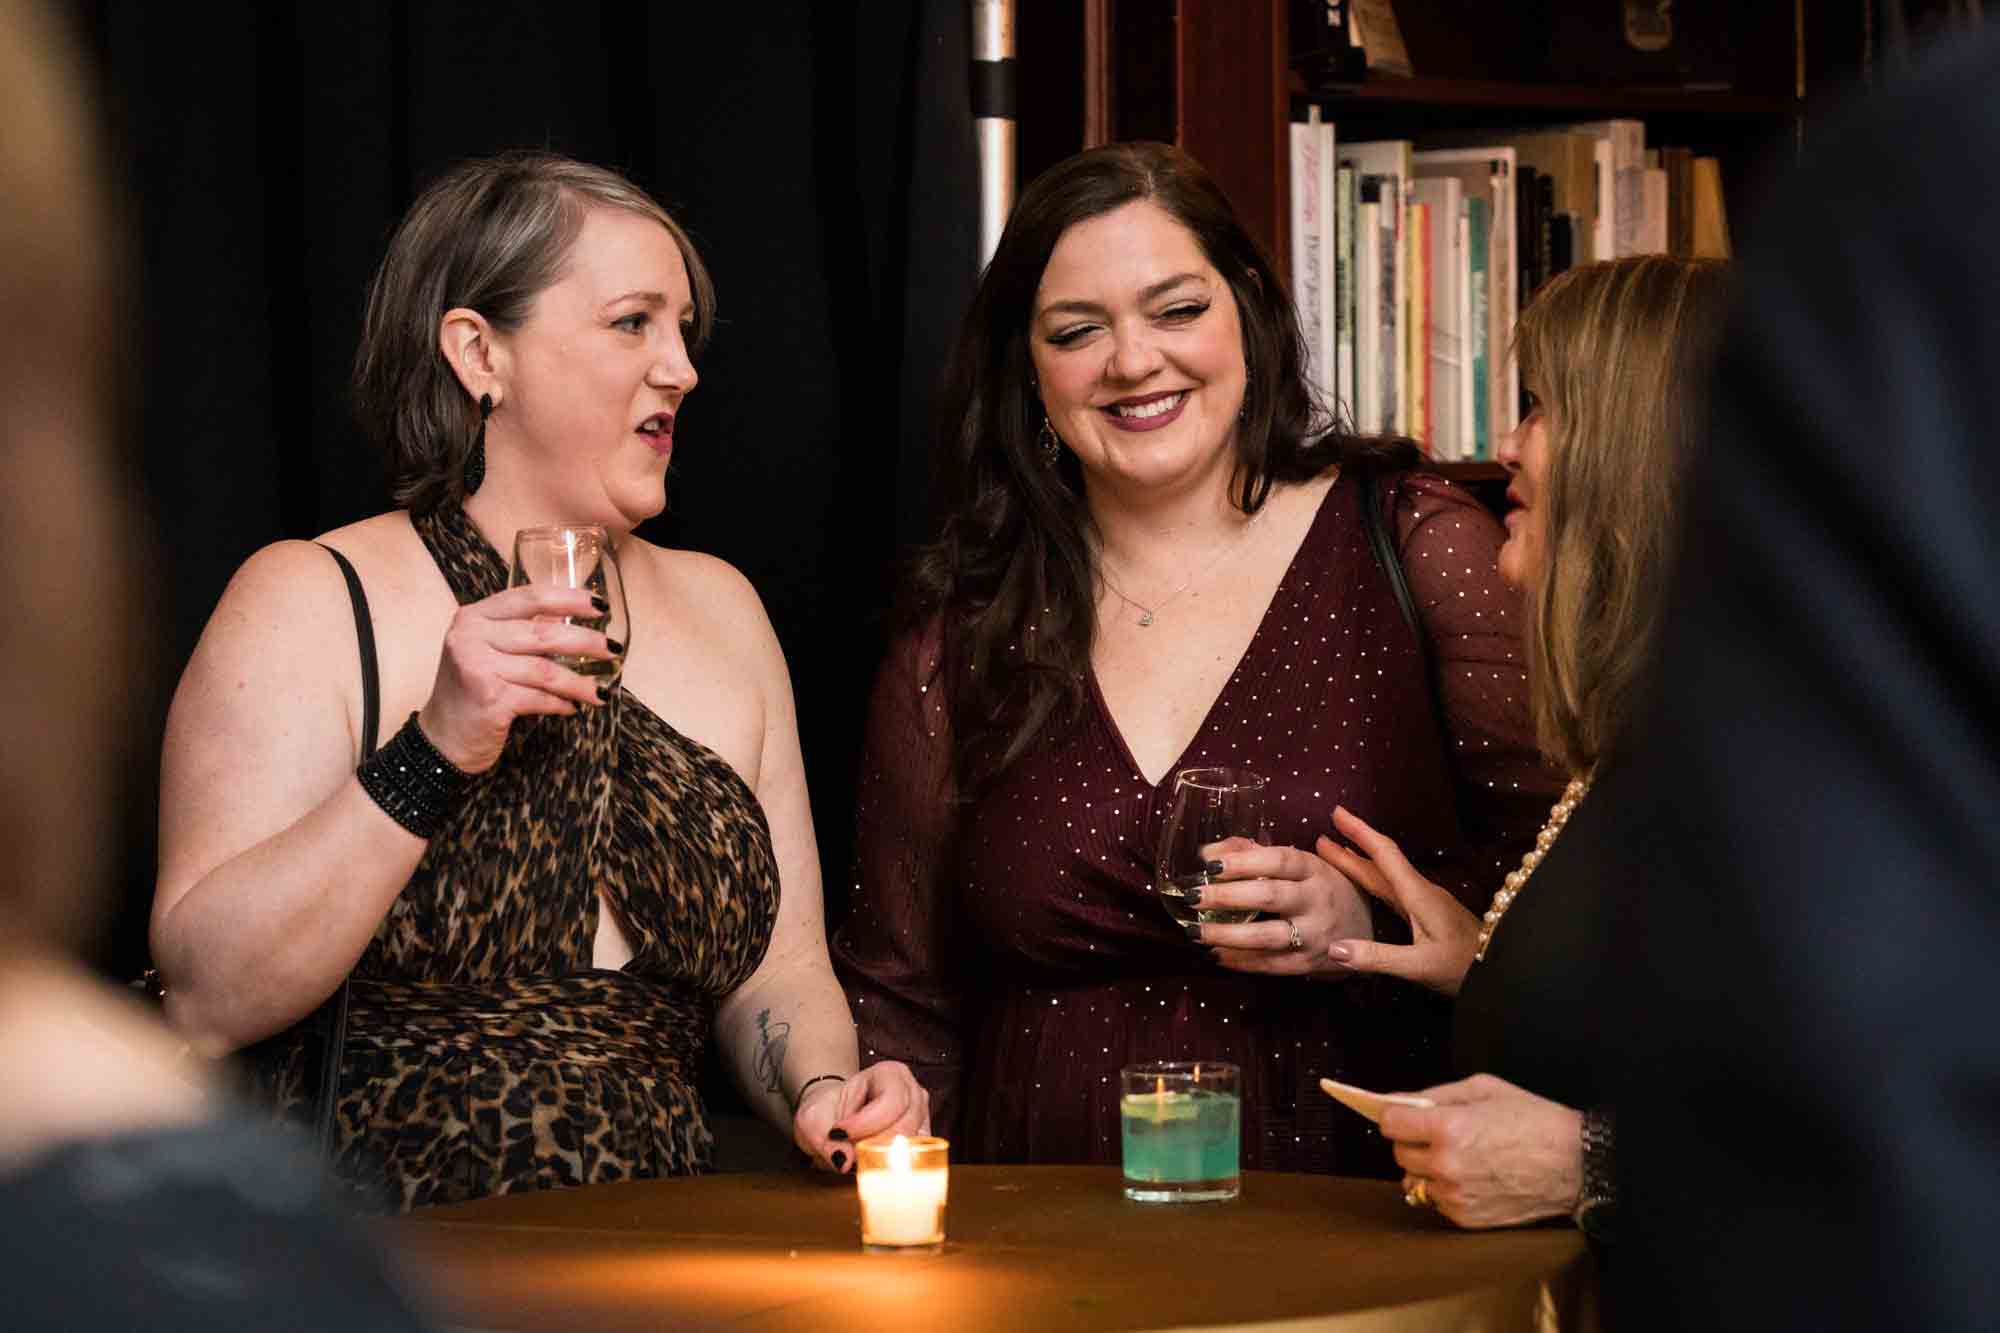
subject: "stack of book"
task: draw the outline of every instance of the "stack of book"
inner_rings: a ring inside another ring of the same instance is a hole
[[[1521,419],[1521,388],[1509,350],[1516,315],[1542,282],[1578,263],[1644,253],[1727,257],[1728,241],[1717,161],[1679,148],[1647,149],[1643,121],[1617,119],[1525,132],[1471,133],[1425,139],[1346,142],[1315,111],[1311,120],[1291,125],[1292,281],[1310,352],[1309,374],[1321,395],[1357,431],[1411,436],[1437,461],[1484,460]]]

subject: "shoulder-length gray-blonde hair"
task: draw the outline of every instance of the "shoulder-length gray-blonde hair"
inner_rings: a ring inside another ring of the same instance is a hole
[[[1527,661],[1531,708],[1541,749],[1571,773],[1587,773],[1616,744],[1630,716],[1637,685],[1655,650],[1685,464],[1704,409],[1706,381],[1728,304],[1728,268],[1722,261],[1643,256],[1586,265],[1551,279],[1522,315],[1514,339],[1523,382],[1546,417],[1547,478],[1538,497],[1544,535],[1542,567],[1527,590]]]
[[[460,164],[425,189],[400,223],[371,285],[352,377],[356,406],[363,426],[389,456],[395,500],[418,513],[464,499],[463,474],[479,421],[478,410],[438,346],[443,314],[459,306],[476,311],[502,333],[520,327],[539,293],[558,281],[589,210],[611,206],[657,220],[672,236],[686,265],[695,312],[690,348],[699,349],[713,325],[715,297],[711,279],[688,234],[651,196],[617,172],[547,152],[512,152]]]

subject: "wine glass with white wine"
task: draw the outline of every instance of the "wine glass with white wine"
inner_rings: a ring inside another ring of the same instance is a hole
[[[563,618],[569,623],[600,631],[623,646],[631,644],[628,607],[615,549],[604,527],[594,524],[568,523],[520,529],[516,534],[509,587],[532,583],[584,590],[597,596],[610,608],[598,616]],[[604,678],[607,688],[615,685],[623,670],[623,653],[608,659],[557,654],[552,659],[583,675]]]
[[[1182,923],[1229,924],[1247,921],[1258,915],[1254,909],[1215,908],[1189,905],[1190,890],[1214,882],[1210,865],[1227,852],[1240,851],[1268,840],[1264,817],[1265,779],[1248,770],[1224,767],[1187,768],[1178,774],[1157,860],[1155,889],[1171,914]]]

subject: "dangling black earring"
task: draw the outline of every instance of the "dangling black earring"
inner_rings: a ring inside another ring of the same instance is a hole
[[[463,472],[462,489],[466,497],[474,494],[483,482],[486,469],[485,437],[487,420],[493,411],[493,403],[490,393],[481,395],[479,402],[480,422]]]
[[[1053,469],[1061,458],[1061,442],[1046,414],[1036,440],[1043,467]]]

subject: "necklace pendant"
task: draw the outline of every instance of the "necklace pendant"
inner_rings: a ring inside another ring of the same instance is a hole
[[[1138,619],[1136,624],[1140,627],[1150,627],[1154,622],[1154,614],[1150,611],[1144,611]]]

